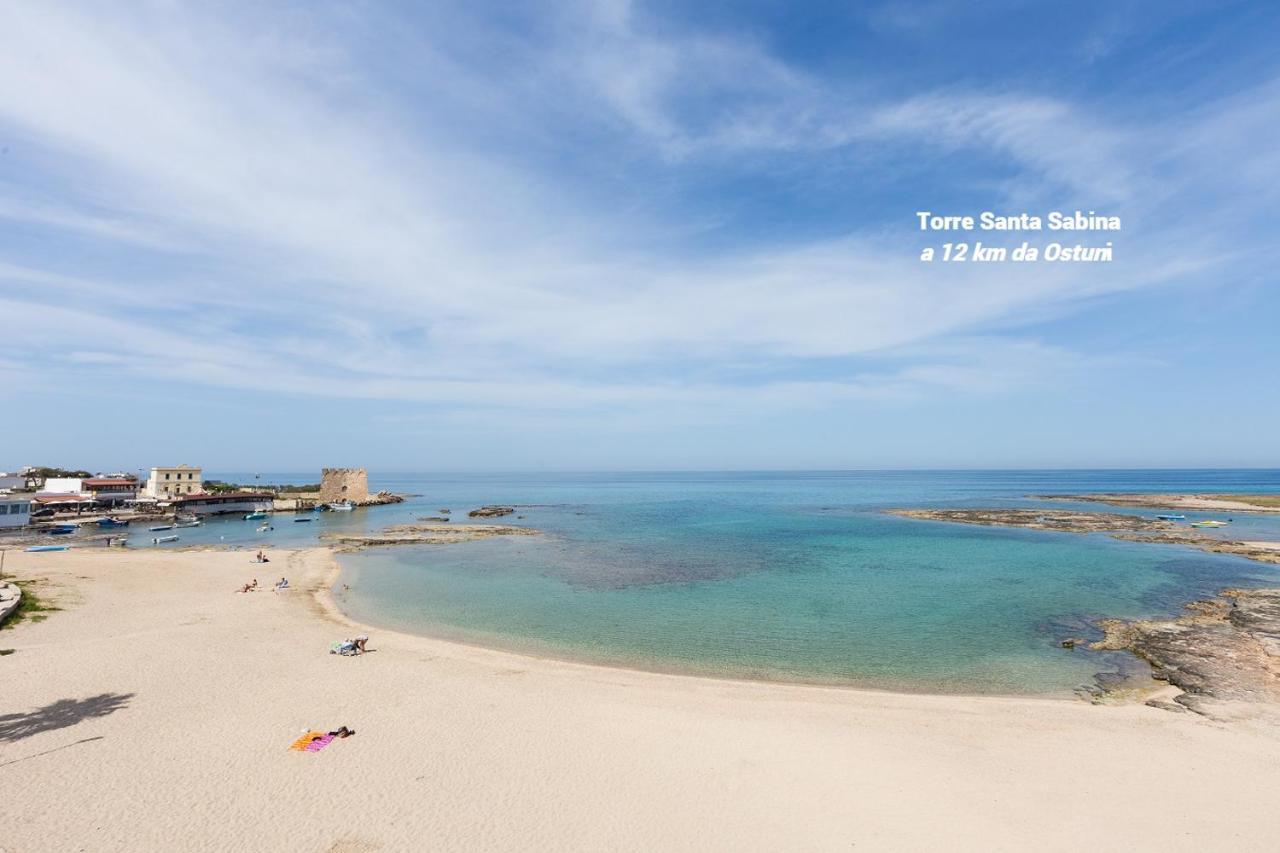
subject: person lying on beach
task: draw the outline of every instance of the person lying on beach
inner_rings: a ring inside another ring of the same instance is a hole
[[[236,592],[241,593],[245,593],[250,592],[252,588],[250,584],[246,583]]]

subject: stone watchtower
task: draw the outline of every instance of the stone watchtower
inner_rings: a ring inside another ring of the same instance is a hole
[[[366,468],[324,468],[322,472],[320,499],[322,503],[345,501],[360,503],[367,501],[369,497]]]

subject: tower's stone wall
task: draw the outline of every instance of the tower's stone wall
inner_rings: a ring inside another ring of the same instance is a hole
[[[367,501],[369,497],[366,468],[324,468],[322,472],[320,499],[322,503],[345,501],[360,503]]]

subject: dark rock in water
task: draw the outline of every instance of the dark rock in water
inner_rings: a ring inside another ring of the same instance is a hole
[[[451,520],[447,517],[439,516],[430,516],[426,517],[422,517],[418,520],[426,522],[448,522]]]
[[[1172,620],[1104,621],[1105,639],[1093,645],[1093,649],[1126,650],[1149,662],[1154,668],[1153,677],[1166,680],[1183,691],[1174,701],[1194,712],[1214,717],[1234,716],[1240,706],[1280,706],[1280,589],[1227,589],[1216,598],[1187,605],[1188,613]]]
[[[506,506],[490,505],[473,510],[468,513],[469,517],[488,518],[501,517],[515,513],[515,508]]]
[[[441,508],[437,511],[442,514],[449,514],[451,513],[451,509],[447,508]]]
[[[1079,644],[1083,643],[1084,641],[1077,638],[1066,638],[1061,641],[1061,647],[1065,649],[1074,649]]]

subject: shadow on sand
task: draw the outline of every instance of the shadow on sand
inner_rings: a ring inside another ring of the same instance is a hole
[[[106,716],[125,707],[135,694],[105,693],[82,699],[63,699],[26,713],[0,715],[0,743],[17,741],[43,732],[69,727],[87,719]]]

